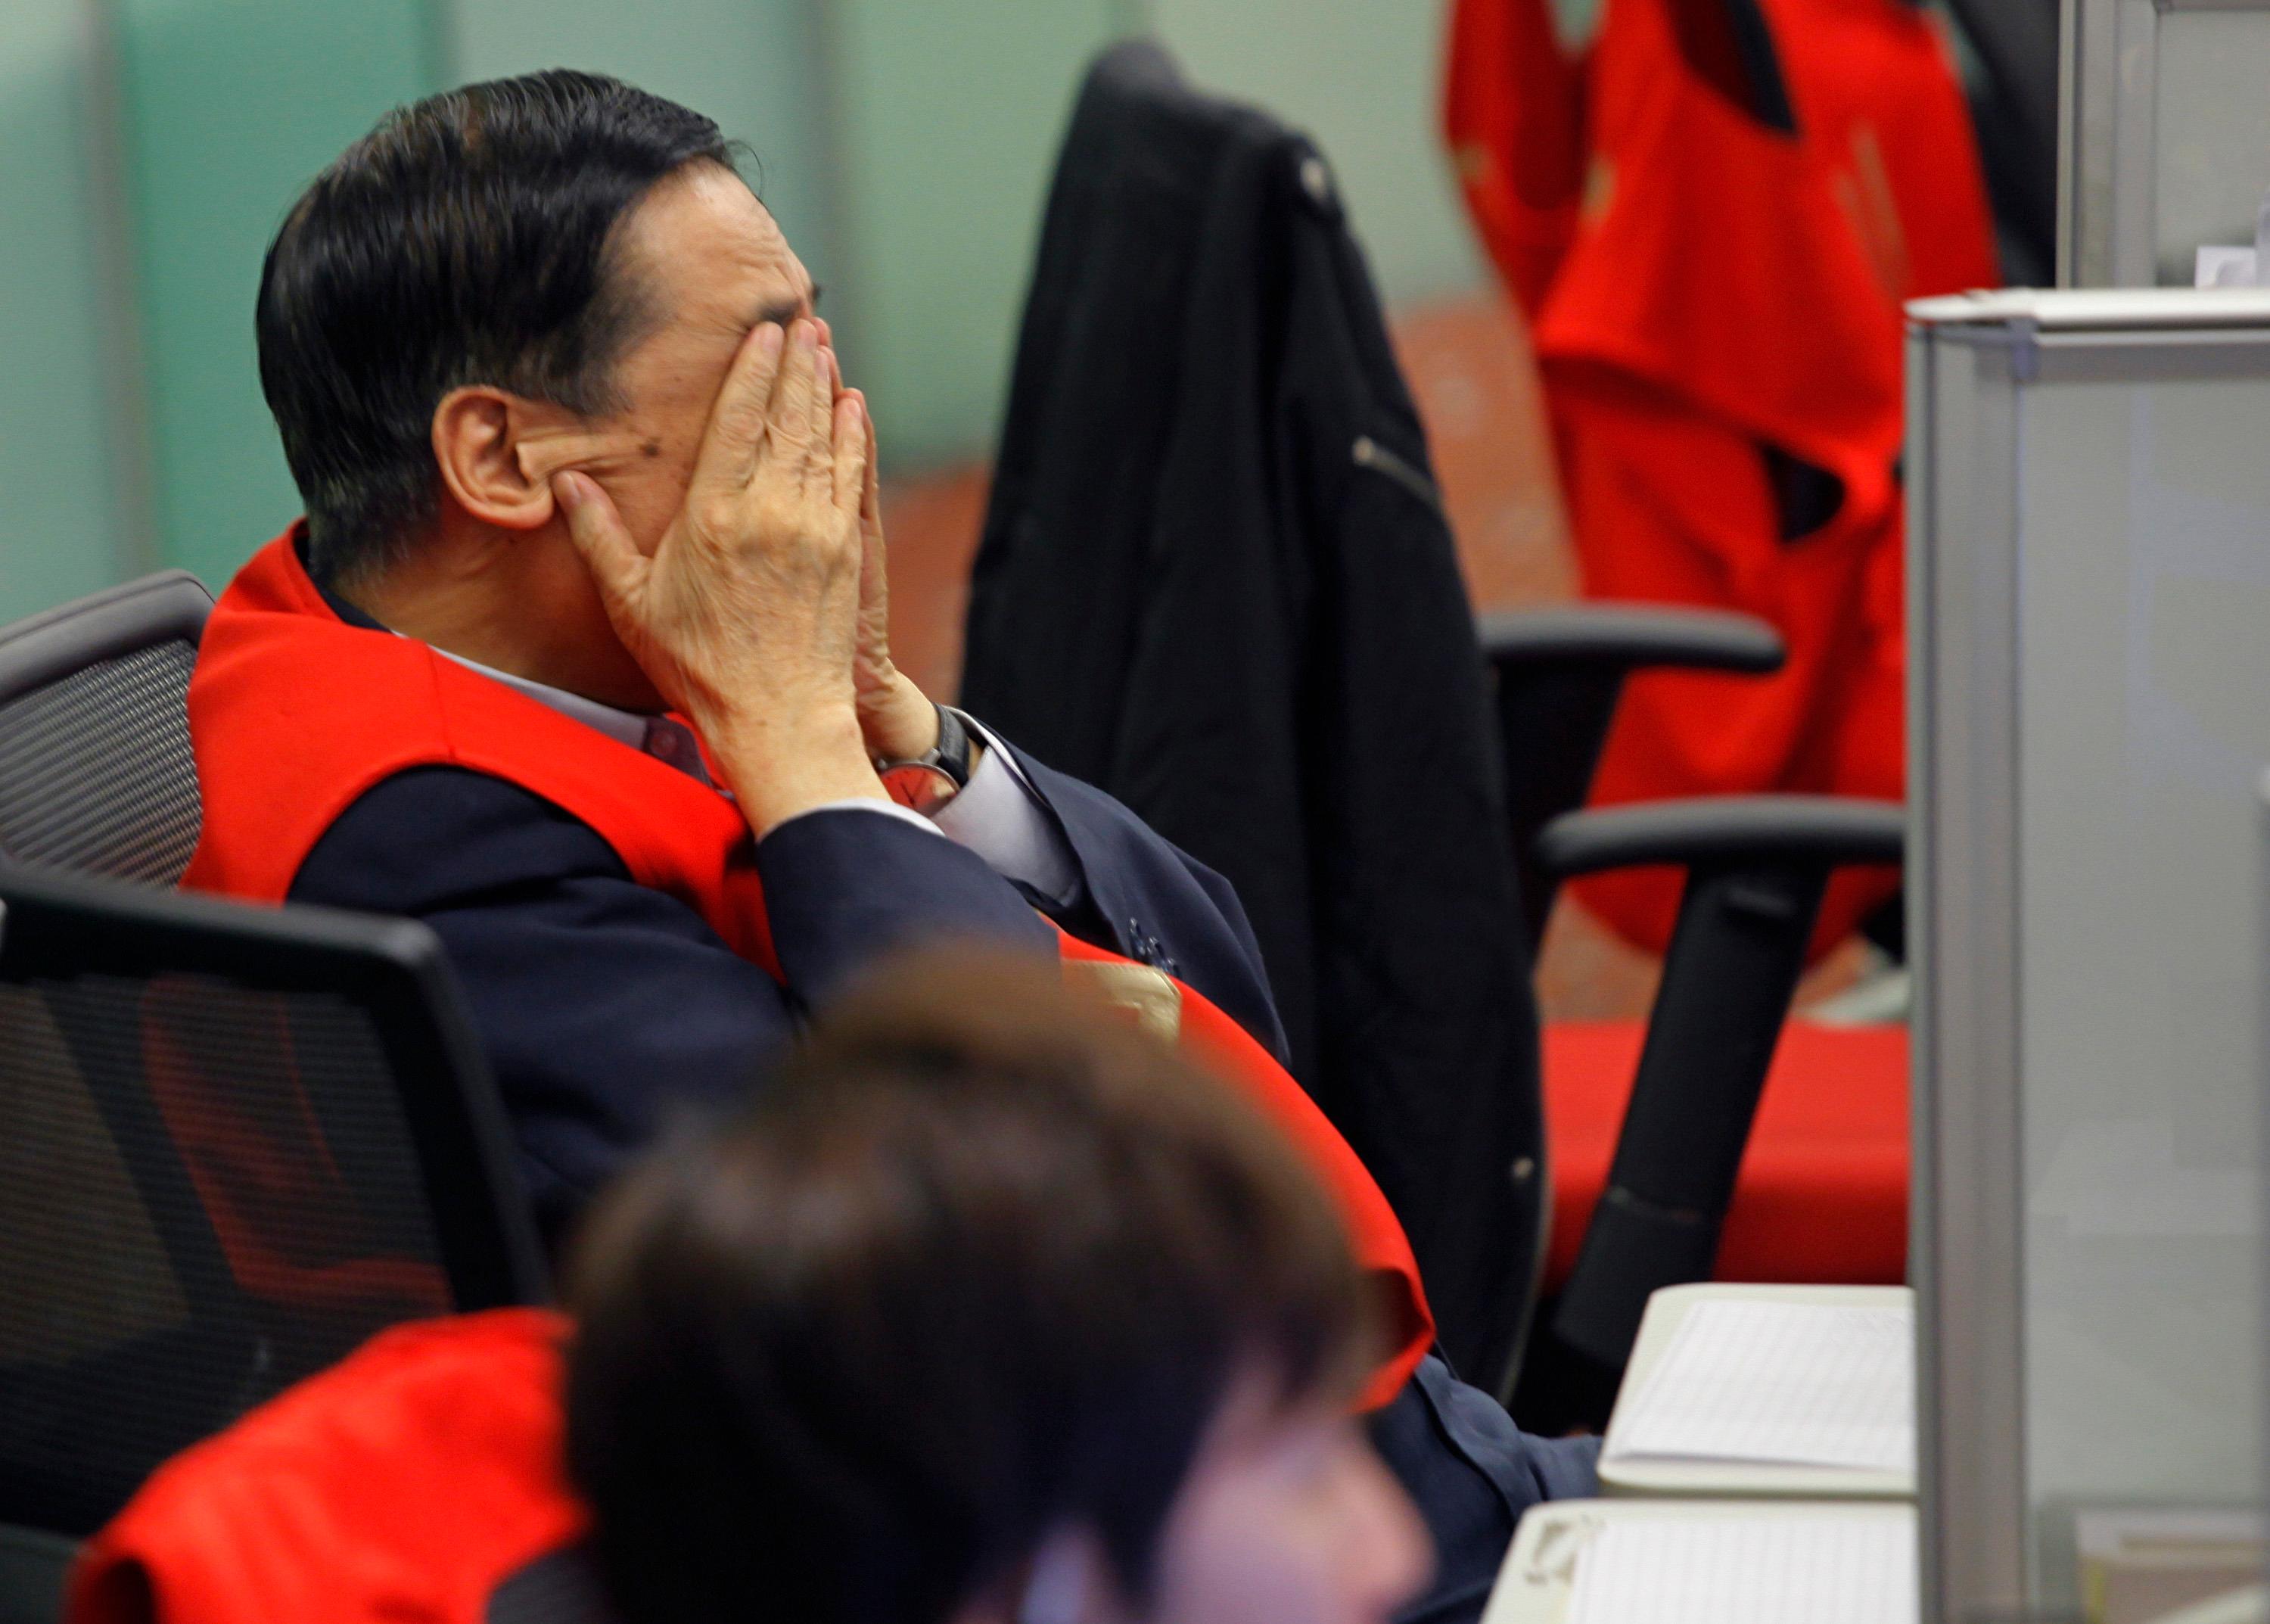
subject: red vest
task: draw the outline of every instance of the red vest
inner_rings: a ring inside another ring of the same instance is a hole
[[[1795,117],[1794,137],[1763,126],[1729,99],[1724,0],[1608,0],[1599,36],[1581,59],[1553,44],[1545,0],[1458,0],[1446,116],[1473,217],[1530,321],[1554,432],[1571,529],[1589,596],[1738,608],[1775,623],[1790,645],[1787,666],[1770,679],[1647,673],[1630,684],[1593,785],[1597,803],[1769,790],[1898,797],[1903,793],[1903,506],[1894,471],[1903,436],[1901,305],[1908,299],[1992,283],[1996,269],[1983,176],[1959,85],[1935,22],[1907,0],[1759,0]],[[1582,881],[1581,897],[1630,938],[1660,951],[1677,907],[1676,877],[1640,871]],[[1784,542],[1759,444],[1767,442],[1836,476],[1844,495],[1834,519],[1796,544]],[[1816,944],[1835,940],[1895,883],[1886,876],[1845,872],[1833,882]]]
[[[564,1473],[560,1354],[565,1323],[547,1311],[516,1309],[398,1327],[161,1468],[84,1551],[72,1574],[66,1614],[71,1624],[281,1624],[281,1620],[390,1620],[397,1624],[479,1624],[498,1586],[530,1563],[582,1539],[589,1517]]]
[[[302,569],[290,531],[256,554],[219,600],[208,622],[188,695],[190,728],[204,811],[202,835],[183,884],[255,901],[282,902],[305,858],[334,820],[365,791],[397,773],[422,765],[459,766],[514,783],[559,806],[604,838],[637,881],[683,901],[740,955],[778,976],[749,829],[733,804],[694,778],[410,640],[340,621]],[[1239,1089],[1287,1134],[1335,1198],[1361,1264],[1390,1279],[1399,1315],[1393,1353],[1366,1396],[1383,1403],[1400,1388],[1432,1342],[1432,1323],[1408,1241],[1374,1181],[1304,1092],[1250,1034],[1193,990],[1180,985],[1180,1041],[1192,1056]],[[1058,933],[1066,961],[1130,962]]]

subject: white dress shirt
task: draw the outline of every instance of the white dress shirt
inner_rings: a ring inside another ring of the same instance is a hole
[[[983,753],[966,787],[928,818],[893,801],[858,797],[824,804],[796,815],[851,809],[900,819],[934,834],[945,835],[978,855],[998,874],[1063,907],[1076,902],[1080,890],[1079,868],[1066,837],[1011,754],[984,727],[964,716],[963,720]],[[558,713],[712,784],[692,730],[672,718],[626,711],[438,649],[456,663],[528,696]]]

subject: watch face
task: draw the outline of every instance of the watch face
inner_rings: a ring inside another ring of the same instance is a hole
[[[953,798],[960,788],[954,779],[940,768],[922,764],[908,763],[893,766],[880,775],[881,782],[894,801],[927,816]]]

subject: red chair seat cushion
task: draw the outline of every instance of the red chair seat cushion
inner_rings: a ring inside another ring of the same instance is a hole
[[[1716,1279],[1763,1282],[1895,1284],[1905,1280],[1910,1141],[1907,1029],[1903,1025],[1841,1028],[1792,1022],[1786,1028],[1770,1069],[1722,1237]],[[1555,1023],[1545,1032],[1543,1085],[1554,1183],[1553,1227],[1544,1288],[1554,1292],[1566,1279],[1605,1184],[1644,1036],[1641,1023]]]

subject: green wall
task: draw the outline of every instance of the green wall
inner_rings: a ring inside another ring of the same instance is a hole
[[[1483,277],[1434,133],[1443,11],[1436,0],[853,0],[835,9],[848,272],[858,342],[850,358],[872,386],[891,459],[901,469],[980,456],[993,441],[1049,172],[1081,68],[1103,42],[1129,32],[1155,33],[1198,85],[1265,105],[1313,133],[1332,159],[1388,298],[1399,302],[1473,290]]]
[[[116,0],[120,44],[159,538],[165,556],[218,586],[249,552],[295,516],[299,506],[258,387],[251,316],[263,255],[287,206],[314,174],[390,107],[428,93],[436,82],[432,24],[422,0]]]
[[[1194,82],[1265,107],[1310,134],[1328,157],[1386,298],[1401,302],[1469,291],[1481,285],[1483,271],[1436,134],[1440,69],[1446,7],[1434,0],[1371,0],[1352,4],[1316,0],[1150,0],[1154,26]]]
[[[744,168],[807,264],[823,285],[835,277],[823,18],[815,0],[676,0],[639,5],[622,0],[456,0],[445,9],[441,34],[449,83],[478,80],[561,66],[609,73],[708,114],[731,138],[748,144],[756,160]]]
[[[11,519],[0,539],[0,619],[167,560],[218,582],[298,509],[256,381],[251,311],[262,252],[307,179],[390,107],[446,84],[560,64],[609,70],[704,109],[754,151],[752,176],[824,284],[851,372],[875,397],[888,464],[898,472],[982,456],[993,441],[1048,177],[1080,70],[1113,37],[1156,31],[1200,84],[1270,106],[1315,132],[1331,156],[1391,298],[1420,299],[1480,285],[1433,135],[1440,0],[11,0],[0,40],[0,491]],[[85,21],[104,19],[115,41],[115,113],[91,93]],[[89,158],[107,145],[115,175]]]
[[[126,545],[108,465],[88,120],[90,90],[77,0],[8,0],[9,21],[0,31],[0,620],[10,619],[105,585],[122,573]]]
[[[833,45],[842,153],[844,241],[852,342],[846,361],[872,392],[887,458],[900,468],[979,455],[993,440],[1049,173],[1079,74],[1088,58],[1131,19],[1128,7],[1113,0],[855,0],[835,9]]]

